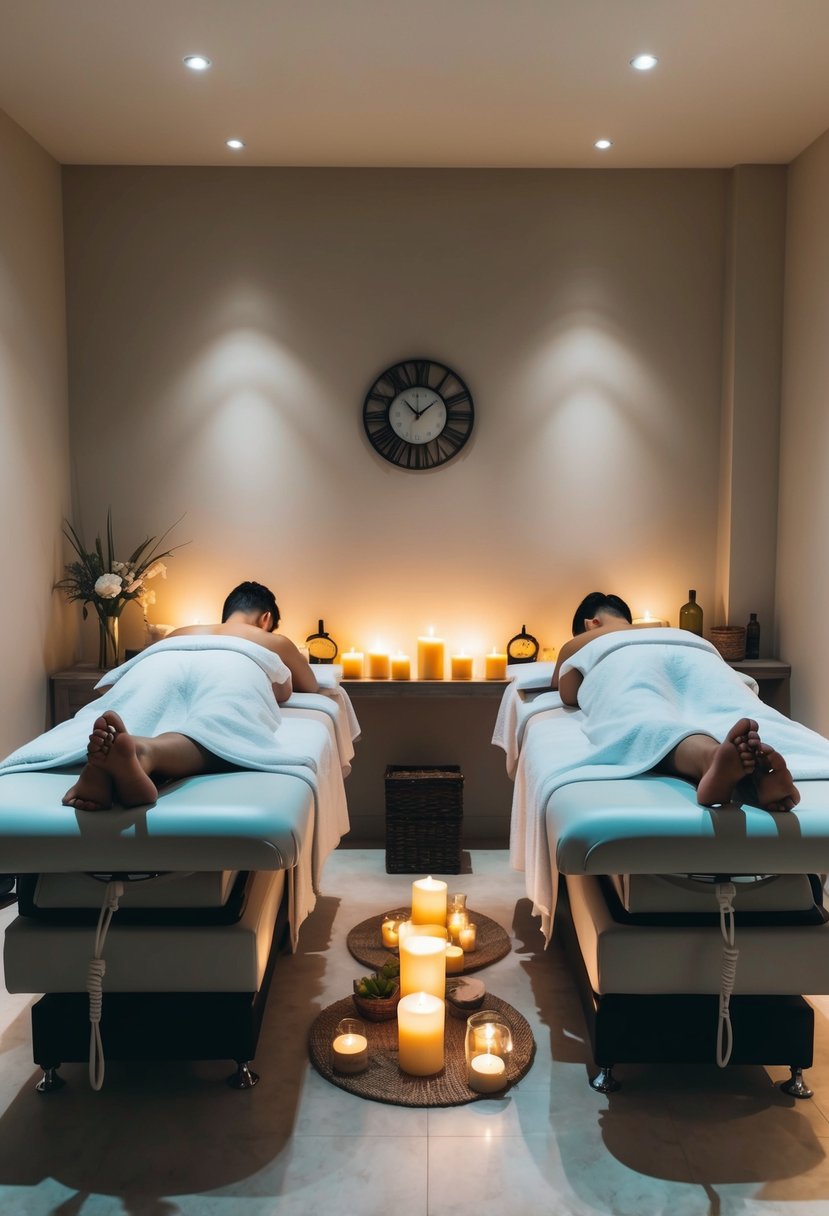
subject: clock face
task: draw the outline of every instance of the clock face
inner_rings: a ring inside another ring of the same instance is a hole
[[[459,452],[471,434],[474,420],[474,410],[470,392],[460,377],[443,364],[427,359],[412,359],[395,364],[377,377],[366,396],[363,408],[364,429],[373,447],[383,458],[400,467],[416,471],[428,469],[444,464]]]

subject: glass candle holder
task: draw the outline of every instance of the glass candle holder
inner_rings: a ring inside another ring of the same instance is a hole
[[[457,943],[463,949],[464,953],[469,953],[475,951],[477,943],[477,926],[473,923],[469,923],[458,930],[458,939]]]
[[[468,897],[465,893],[452,893],[447,896],[447,913],[454,912],[463,912],[467,910],[466,902]]]
[[[507,1086],[507,1062],[513,1046],[510,1028],[500,1020],[500,1016],[496,1010],[481,1010],[468,1017],[465,1039],[465,1052],[468,1086],[474,1091],[480,1093],[495,1093]]]
[[[334,1070],[346,1074],[356,1074],[365,1070],[368,1065],[368,1043],[363,1023],[357,1018],[345,1018],[338,1023],[331,1048],[331,1059]]]
[[[468,927],[469,922],[468,913],[464,910],[447,911],[447,928],[449,932],[450,939],[455,945],[459,944],[459,936],[460,932]]]

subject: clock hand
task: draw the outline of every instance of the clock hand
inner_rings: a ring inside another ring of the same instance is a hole
[[[420,413],[416,407],[412,406],[408,400],[404,398],[404,402],[410,410],[414,413],[416,417],[420,417]]]
[[[430,408],[434,405],[436,399],[434,399],[431,401],[419,411],[418,416],[419,418],[423,414]]]

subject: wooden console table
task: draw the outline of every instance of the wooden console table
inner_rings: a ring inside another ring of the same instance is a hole
[[[80,709],[101,695],[94,686],[105,672],[87,664],[80,664],[68,669],[55,672],[49,679],[51,723],[55,725],[72,717]]]
[[[791,665],[777,659],[755,659],[729,663],[737,671],[749,675],[758,682],[760,698],[774,708],[788,716],[790,715],[790,685]]]

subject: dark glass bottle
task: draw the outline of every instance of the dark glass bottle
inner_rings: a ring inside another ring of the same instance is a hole
[[[679,614],[679,627],[700,636],[703,634],[703,610],[696,601],[696,591],[692,589],[688,592],[689,597],[688,602],[681,607]]]
[[[760,637],[760,624],[755,613],[751,613],[746,628],[746,642],[745,659],[759,659]]]

